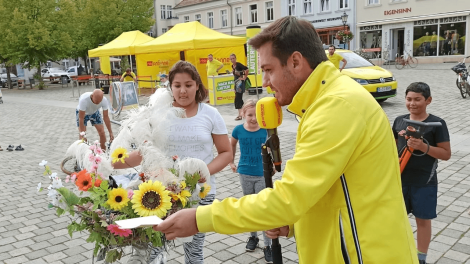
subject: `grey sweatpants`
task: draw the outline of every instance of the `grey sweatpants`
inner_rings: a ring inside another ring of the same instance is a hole
[[[243,174],[239,174],[240,181],[242,189],[244,195],[255,194],[259,193],[262,190],[266,187],[264,177],[260,176],[252,176]],[[267,237],[265,232],[262,232],[264,241],[264,246],[271,246],[272,242],[272,240],[271,239]],[[257,232],[251,232],[251,236],[258,237]]]
[[[192,241],[183,243],[183,247],[185,254],[185,264],[203,264],[204,262],[203,250],[205,237],[205,233],[198,233],[193,236]],[[215,194],[209,194],[203,199],[199,202],[200,206],[212,204],[215,198]],[[163,250],[162,246],[158,248],[152,248],[150,252],[150,256],[149,263],[151,263]]]

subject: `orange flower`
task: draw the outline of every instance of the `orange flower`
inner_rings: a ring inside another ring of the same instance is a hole
[[[79,189],[79,190],[83,191],[87,191],[88,189],[92,187],[92,179],[90,175],[86,170],[81,170],[77,175],[77,179],[75,183]]]
[[[100,185],[102,182],[102,180],[100,179],[96,179],[95,182],[94,186],[96,187],[100,187]]]

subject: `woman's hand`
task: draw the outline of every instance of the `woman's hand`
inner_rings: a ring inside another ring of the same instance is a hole
[[[289,233],[289,226],[285,226],[283,227],[277,228],[275,229],[267,230],[266,233],[267,236],[272,239],[275,239],[281,236],[283,236],[287,237]]]
[[[236,173],[237,171],[237,166],[232,162],[230,163],[229,164],[229,165],[233,172]]]

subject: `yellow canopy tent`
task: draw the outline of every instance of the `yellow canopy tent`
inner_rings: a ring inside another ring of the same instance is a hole
[[[244,46],[246,42],[246,38],[227,35],[208,28],[198,22],[194,22],[180,23],[176,25],[166,33],[159,37],[151,41],[135,46],[136,60],[139,75],[152,76],[156,76],[162,73],[168,73],[171,68],[178,60],[183,59],[190,62],[195,65],[201,76],[203,83],[207,86],[206,62],[208,54],[213,54],[214,58],[222,62],[225,66],[219,72],[231,71],[230,54],[236,54],[238,61],[246,65],[246,60]]]
[[[99,57],[117,55],[135,55],[135,46],[155,39],[137,30],[135,31],[123,32],[120,36],[108,43],[102,46],[88,51],[89,57]]]
[[[89,57],[100,57],[101,61],[109,63],[109,56],[116,55],[135,55],[134,49],[136,44],[138,45],[155,39],[137,30],[133,31],[125,32],[120,35],[120,36],[108,43],[102,46],[88,51]],[[107,74],[111,74],[110,68],[107,64],[103,64],[101,67],[103,73]],[[131,66],[132,69],[132,63]]]

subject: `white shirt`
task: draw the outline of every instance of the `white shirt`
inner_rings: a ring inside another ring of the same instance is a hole
[[[219,135],[226,135],[228,132],[224,121],[217,109],[209,105],[203,103],[199,103],[198,111],[195,116],[188,118],[181,118],[176,120],[173,124],[168,127],[169,131],[168,135],[168,155],[172,156],[177,154],[179,158],[189,157],[203,160],[208,165],[214,158],[213,146],[214,144],[212,134]],[[215,176],[212,174],[210,181],[211,189],[209,194],[216,194],[216,183]]]
[[[77,110],[81,111],[85,111],[85,115],[91,115],[93,114],[101,108],[104,110],[108,110],[109,106],[108,102],[106,97],[103,97],[102,101],[98,104],[94,104],[92,101],[90,95],[91,97],[92,92],[87,92],[83,94],[82,94],[79,99],[79,103],[77,107]]]

